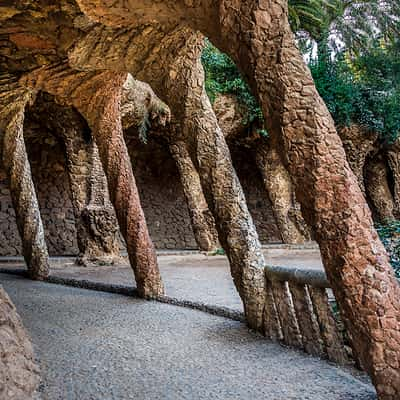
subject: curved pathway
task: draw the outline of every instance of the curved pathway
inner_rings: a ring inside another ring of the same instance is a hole
[[[145,400],[215,399],[290,400],[376,400],[372,387],[354,377],[350,373],[319,360],[269,342],[260,336],[248,331],[241,323],[189,309],[117,295],[30,281],[18,277],[2,274],[0,281],[13,299],[32,338],[42,371],[41,397],[45,400],[122,400],[126,399]]]

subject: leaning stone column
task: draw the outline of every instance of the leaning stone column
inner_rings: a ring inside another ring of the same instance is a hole
[[[289,174],[282,162],[276,149],[269,142],[269,148],[266,144],[257,146],[255,158],[256,158],[256,163],[263,179],[264,185],[272,205],[272,209],[281,235],[284,243],[293,244],[301,244],[310,239],[307,226],[302,216],[294,194],[294,188]]]
[[[287,0],[267,0],[242,2],[239,7],[232,7],[232,1],[224,1],[220,9],[220,36],[209,36],[233,57],[248,79],[261,104],[269,133],[279,140],[280,153],[295,184],[297,200],[301,203],[304,217],[313,230],[320,247],[325,268],[340,309],[352,338],[357,357],[371,377],[381,400],[396,400],[400,391],[400,287],[395,277],[385,250],[376,233],[369,209],[355,177],[346,160],[346,155],[329,112],[318,94],[311,76],[297,47],[288,22]]]
[[[257,233],[240,183],[233,166],[229,150],[222,132],[218,125],[217,120],[205,90],[199,99],[200,103],[198,110],[187,121],[195,133],[196,147],[201,183],[210,208],[214,216],[221,244],[227,254],[230,264],[233,279],[243,302],[247,322],[252,329],[261,330],[265,303],[265,284],[264,271],[265,263]]]
[[[204,87],[204,73],[200,58],[204,43],[203,37],[192,32],[190,36],[186,35],[185,47],[180,48],[168,75],[159,91],[168,99],[175,123],[180,127],[181,135],[188,148],[192,147],[200,178],[201,185],[210,210],[214,217],[220,242],[228,257],[234,283],[243,302],[247,322],[252,329],[261,330],[263,325],[263,315],[265,303],[265,277],[264,272],[265,262],[258,237],[241,185],[234,169],[228,147]]]
[[[83,104],[82,111],[91,126],[99,151],[105,173],[107,177],[111,200],[114,204],[121,231],[125,239],[131,264],[134,268],[137,287],[141,295],[145,297],[153,297],[163,294],[163,287],[158,267],[154,246],[151,240],[147,227],[130,161],[129,155],[123,135],[120,113],[120,102],[122,86],[126,78],[125,74],[104,73],[98,78],[96,83],[101,85],[89,89],[85,94],[91,97],[89,104]]]
[[[386,154],[379,154],[367,161],[367,164],[365,170],[365,189],[371,204],[374,216],[379,222],[394,220],[395,202],[389,186],[388,167],[387,163],[385,159]]]
[[[206,202],[201,185],[200,178],[191,158],[186,145],[183,141],[175,141],[169,144],[170,153],[174,159],[179,172],[180,178],[183,188],[188,208],[195,239],[198,246],[201,250],[208,251],[215,250],[218,245],[218,236],[215,227],[215,222]]]
[[[124,141],[121,121],[120,104],[122,88],[128,74],[123,73],[103,72],[79,72],[71,70],[66,63],[53,66],[45,67],[22,78],[20,83],[32,87],[38,87],[55,96],[60,101],[66,104],[73,105],[87,120],[98,148],[100,157],[107,180],[110,197],[115,209],[120,229],[125,240],[131,265],[134,271],[138,292],[144,297],[157,297],[163,293],[163,285],[158,267],[155,249],[150,237],[142,208],[125,141]]]
[[[25,107],[32,99],[32,92],[22,88],[14,83],[9,84],[6,77],[0,79],[0,136],[2,147],[2,162],[8,176],[12,201],[16,216],[17,225],[22,243],[22,252],[31,278],[40,280],[46,278],[49,272],[49,266],[48,253],[44,235],[44,231],[28,158],[23,135],[23,130]]]
[[[101,163],[96,145],[92,138],[90,130],[83,118],[73,107],[61,106],[42,97],[37,99],[35,106],[40,116],[46,115],[47,117],[40,121],[50,130],[61,139],[65,148],[66,164],[68,173],[77,234],[77,240],[79,251],[77,262],[84,265],[92,263],[113,263],[120,259],[120,253],[118,231],[118,224],[113,207],[109,199],[106,178]]]

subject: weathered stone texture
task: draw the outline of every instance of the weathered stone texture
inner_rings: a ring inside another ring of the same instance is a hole
[[[49,274],[48,252],[44,236],[43,224],[38,206],[38,202],[31,174],[31,170],[26,149],[23,131],[24,127],[25,108],[34,101],[34,93],[30,90],[19,85],[12,75],[0,76],[0,140],[1,164],[6,172],[8,182],[19,234],[21,238],[22,252],[28,268],[28,275],[34,279],[43,279]]]
[[[127,135],[128,143],[128,149],[131,157],[133,170],[136,178],[142,205],[144,210],[152,239],[156,247],[162,249],[196,249],[197,245],[193,233],[182,187],[176,166],[166,147],[151,138],[147,144],[140,143],[136,137],[129,137],[129,131]]]
[[[12,37],[11,28],[16,28],[15,20],[6,27],[7,40],[23,48],[28,42],[31,56],[40,48],[51,51],[50,40],[57,48],[59,61],[66,57],[75,39],[73,51],[69,52],[69,66],[86,72],[76,72],[71,80],[59,64],[62,81],[54,79],[54,71],[41,77],[46,90],[65,91],[65,100],[74,102],[92,125],[113,196],[116,209],[128,208],[127,199],[133,194],[135,208],[139,204],[122,137],[117,102],[123,75],[107,72],[87,72],[97,70],[128,71],[137,78],[149,82],[160,97],[167,96],[172,110],[183,117],[182,133],[195,132],[194,146],[202,184],[210,209],[214,214],[221,242],[227,251],[236,285],[243,299],[249,323],[252,327],[261,328],[265,303],[265,283],[262,277],[264,263],[260,250],[260,245],[239,183],[231,163],[228,149],[202,85],[203,77],[191,57],[198,57],[201,37],[193,32],[200,31],[235,60],[256,95],[262,107],[268,131],[278,142],[278,151],[293,180],[306,221],[311,227],[320,246],[325,267],[358,357],[372,379],[382,400],[396,400],[400,391],[400,288],[395,278],[383,246],[380,242],[364,197],[348,164],[342,144],[326,107],[317,92],[311,76],[297,47],[288,22],[287,0],[246,1],[226,0],[167,0],[163,1],[139,0],[124,1],[78,0],[81,10],[94,20],[114,27],[87,24],[77,32],[70,25],[79,10],[73,7],[62,23],[73,31],[69,43],[56,29],[47,29],[40,38],[47,42],[35,40],[37,20],[30,22],[31,40]],[[32,69],[48,60],[46,51],[43,62],[36,58],[29,64]],[[85,75],[85,85],[73,85],[77,75],[79,81]],[[54,11],[48,18],[59,27]],[[19,71],[27,70],[18,60]],[[123,232],[125,219],[119,217]],[[18,2],[17,12],[25,11]],[[115,167],[122,162],[123,168]]]
[[[390,184],[388,163],[384,153],[381,152],[368,160],[365,167],[365,178],[366,194],[375,219],[382,222],[392,220],[394,219],[395,203],[391,189]]]
[[[262,244],[275,243],[281,243],[282,239],[281,234],[277,225],[272,206],[267,193],[263,184],[262,177],[254,161],[253,157],[249,157],[249,149],[237,146],[233,142],[229,142],[229,147],[231,152],[233,165],[236,171],[244,192],[249,210],[254,222],[260,240]]]
[[[141,143],[135,135],[131,135],[128,130],[127,137],[129,150],[143,208],[152,239],[157,249],[196,249],[197,245],[193,233],[182,187],[177,169],[166,147],[153,138],[146,144]],[[38,191],[38,197],[49,254],[53,256],[78,255],[77,232],[63,150],[60,143],[40,129],[44,139],[39,142],[32,139],[38,135],[40,131],[30,132],[29,128],[26,139],[28,154],[32,169],[33,180]],[[262,243],[280,243],[280,235],[275,222],[271,207],[268,201],[258,172],[244,150],[232,146],[232,158],[246,197],[248,206],[253,218]],[[15,221],[15,216],[4,171],[0,172],[0,256],[15,256],[21,254],[21,244]]]
[[[342,141],[346,154],[347,159],[353,172],[356,176],[360,187],[365,195],[364,171],[367,158],[373,153],[376,152],[378,135],[357,125],[352,125],[350,126],[337,129]]]
[[[6,400],[32,400],[33,394],[39,383],[39,369],[35,362],[33,351],[30,341],[15,308],[10,299],[2,287],[0,285],[0,398]]]

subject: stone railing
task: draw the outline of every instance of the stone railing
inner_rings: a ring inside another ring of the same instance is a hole
[[[289,346],[299,348],[315,356],[326,358],[339,364],[354,364],[350,342],[338,312],[334,310],[337,304],[330,290],[330,285],[323,271],[276,266],[267,266],[266,271],[267,289],[266,298],[266,305],[264,319],[265,335],[271,339],[280,341]]]

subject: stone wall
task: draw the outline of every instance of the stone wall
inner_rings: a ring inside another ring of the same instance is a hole
[[[191,227],[190,220],[178,174],[173,161],[165,147],[152,141],[145,145],[133,139],[128,139],[133,167],[150,233],[156,247],[160,249],[195,249],[196,245]],[[37,191],[50,255],[76,255],[78,251],[75,226],[68,179],[62,147],[54,138],[48,137],[42,140],[27,139],[27,146],[34,180]],[[262,242],[279,242],[280,240],[270,205],[257,170],[251,159],[243,150],[234,149],[233,160],[244,189],[250,210],[254,218]],[[0,168],[0,256],[15,256],[20,254],[20,240],[15,221],[15,217],[4,172]]]
[[[49,143],[38,143],[27,141],[27,146],[35,185],[41,210],[48,248],[50,255],[69,255],[78,253],[75,225],[69,189],[69,184],[61,146],[53,140],[47,140]],[[20,254],[21,245],[5,174],[1,169],[0,172],[0,256],[14,256]]]
[[[170,249],[182,248],[191,249],[197,248],[191,226],[189,215],[185,201],[183,191],[174,162],[166,149],[152,140],[146,145],[134,139],[128,139],[128,148],[131,156],[132,164],[142,204],[152,240],[157,248]]]

